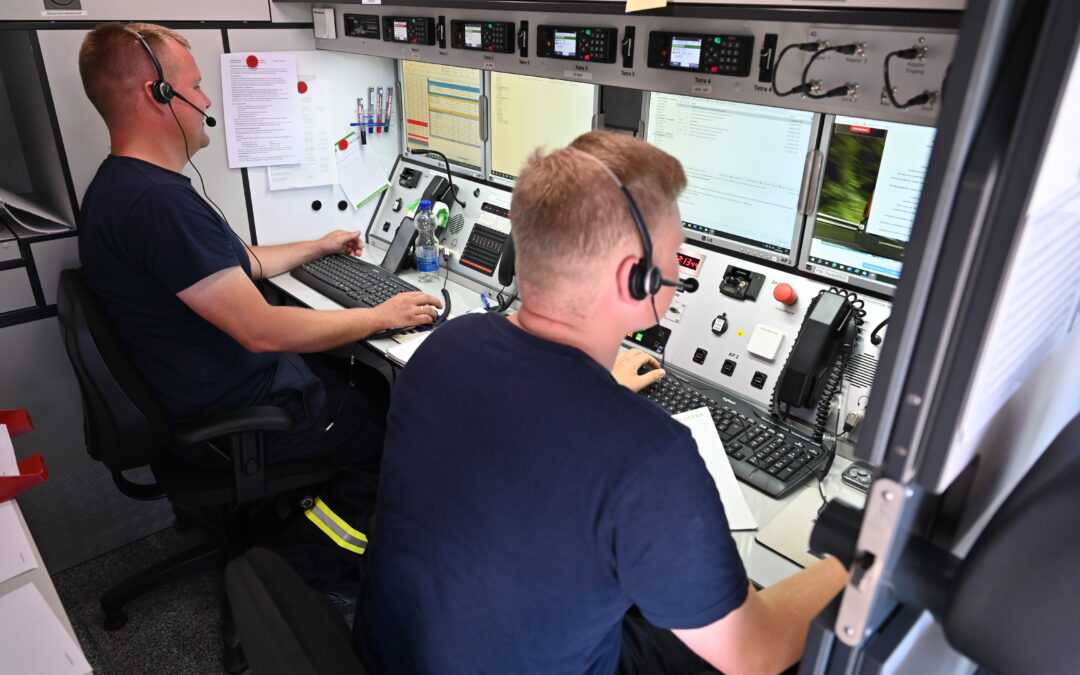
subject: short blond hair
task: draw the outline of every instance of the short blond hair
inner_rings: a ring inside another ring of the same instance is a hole
[[[157,74],[150,57],[137,37],[142,36],[162,65],[167,82],[173,61],[169,44],[170,39],[190,50],[190,43],[182,35],[171,29],[156,24],[108,22],[95,27],[85,38],[79,51],[79,69],[85,92],[107,124],[119,118],[130,107],[136,93],[146,80],[157,80]]]
[[[641,211],[651,236],[655,236],[659,225],[676,205],[676,201],[686,184],[685,174],[678,160],[656,147],[630,136],[602,131],[593,131],[578,137],[568,147],[543,156],[538,152],[529,159],[519,176],[512,196],[511,215],[518,276],[526,289],[550,288],[562,280],[581,280],[588,275],[590,262],[621,245],[628,238],[635,240],[639,251],[644,251],[624,197],[612,177],[597,164],[598,160],[615,174],[630,192]]]

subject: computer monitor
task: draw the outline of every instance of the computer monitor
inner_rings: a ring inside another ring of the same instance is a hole
[[[473,69],[401,60],[401,72],[404,134],[403,138],[404,154],[431,165],[443,166],[441,159],[411,153],[417,149],[427,149],[439,151],[447,157],[456,171],[483,178],[483,142],[481,138],[482,71]]]
[[[687,238],[782,264],[795,265],[795,247],[805,218],[798,209],[807,155],[811,147],[816,118],[814,113],[655,92],[646,98],[646,140],[679,159],[687,175],[687,187],[678,201]]]
[[[804,270],[816,275],[891,295],[900,279],[905,253],[920,196],[935,135],[935,128],[841,116],[831,117],[821,143],[825,156],[815,215],[807,226],[808,232],[799,263]]]
[[[591,130],[597,104],[598,86],[587,83],[566,81],[498,72],[491,72],[491,118],[489,180],[512,186],[526,160],[538,148],[545,148],[550,151],[567,145],[578,136]]]

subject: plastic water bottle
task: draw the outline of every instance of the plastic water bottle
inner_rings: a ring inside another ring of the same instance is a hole
[[[430,200],[421,200],[416,218],[417,237],[415,247],[416,266],[419,273],[421,282],[433,281],[439,278],[439,250],[435,235],[435,221],[431,210],[432,206]]]

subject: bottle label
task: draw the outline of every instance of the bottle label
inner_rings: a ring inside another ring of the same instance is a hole
[[[433,273],[438,271],[439,267],[438,256],[437,254],[429,256],[420,255],[418,254],[416,258],[416,267],[419,272],[424,273]]]

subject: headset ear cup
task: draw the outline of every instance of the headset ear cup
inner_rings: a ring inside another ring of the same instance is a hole
[[[167,81],[159,80],[152,83],[152,94],[154,99],[160,103],[166,104],[172,99],[174,94],[171,86]]]
[[[649,295],[648,288],[648,284],[651,273],[656,268],[648,267],[644,260],[640,260],[632,266],[628,279],[629,292],[634,300],[643,300]]]

